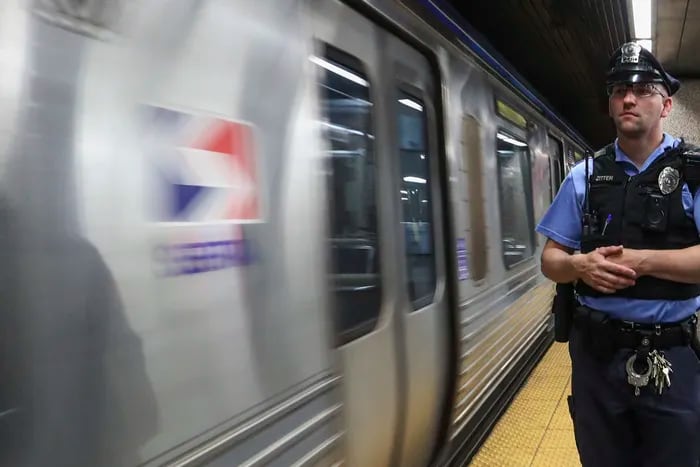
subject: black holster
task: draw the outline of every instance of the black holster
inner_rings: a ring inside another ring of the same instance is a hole
[[[692,319],[684,325],[684,331],[689,345],[695,353],[699,360],[700,358],[700,334],[698,330],[698,319],[697,314],[691,318]]]
[[[574,292],[574,285],[571,283],[560,284],[559,282],[556,286],[556,294],[552,303],[552,313],[554,313],[554,337],[557,342],[568,342],[571,329],[573,322],[573,315],[576,304]]]
[[[606,361],[613,357],[615,350],[615,341],[612,327],[608,316],[604,313],[582,305],[575,308],[574,324],[581,336],[584,347],[596,358],[602,361]]]

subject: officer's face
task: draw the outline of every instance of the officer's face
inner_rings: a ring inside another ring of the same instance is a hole
[[[637,138],[649,133],[660,126],[661,119],[666,117],[670,112],[672,105],[672,99],[667,96],[665,88],[659,85],[654,85],[654,92],[639,92],[644,86],[620,86],[609,96],[609,114],[613,120],[619,133],[628,137]]]

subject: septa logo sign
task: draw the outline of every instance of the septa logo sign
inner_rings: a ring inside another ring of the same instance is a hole
[[[165,187],[164,209],[159,210],[159,220],[166,222],[203,223],[227,221],[233,223],[262,222],[258,166],[258,156],[254,130],[250,124],[213,117],[196,115],[158,107],[148,107],[152,124],[147,137],[148,151],[153,159]]]

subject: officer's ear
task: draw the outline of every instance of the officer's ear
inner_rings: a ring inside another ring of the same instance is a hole
[[[664,96],[663,99],[663,108],[660,117],[663,118],[667,117],[670,113],[672,108],[673,101],[671,97],[669,96]]]

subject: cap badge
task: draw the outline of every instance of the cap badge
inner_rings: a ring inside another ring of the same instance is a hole
[[[639,63],[640,55],[642,48],[639,44],[630,42],[623,45],[622,47],[620,61],[622,63]]]
[[[658,179],[658,185],[663,195],[667,195],[673,192],[677,188],[679,184],[680,178],[679,172],[675,168],[669,167],[665,167],[660,173]]]

